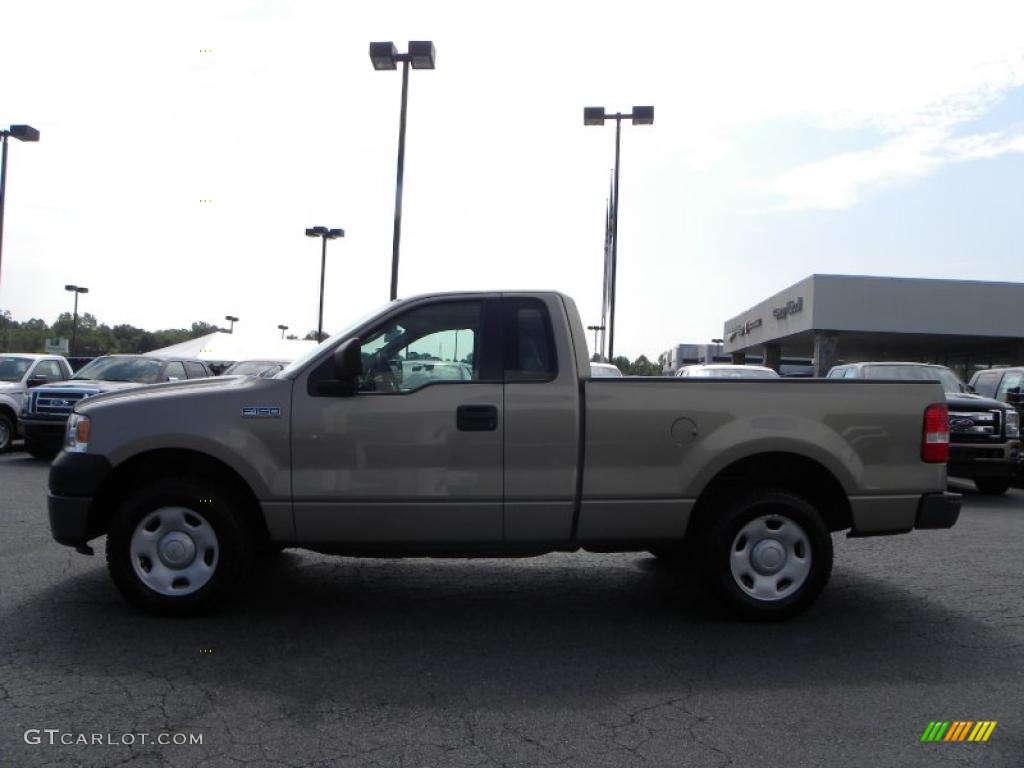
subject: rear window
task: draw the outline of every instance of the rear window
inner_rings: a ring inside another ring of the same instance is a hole
[[[551,325],[546,306],[538,299],[524,298],[504,299],[504,327],[505,381],[550,381],[557,374]]]

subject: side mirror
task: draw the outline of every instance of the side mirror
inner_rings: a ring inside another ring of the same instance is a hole
[[[322,395],[349,397],[356,394],[358,390],[358,380],[363,371],[361,352],[361,344],[359,338],[351,338],[341,343],[333,353],[333,379],[319,381],[315,386],[318,393]]]
[[[49,377],[43,374],[35,374],[26,381],[26,387],[30,388],[42,385],[49,382]]]
[[[333,355],[335,378],[340,381],[353,380],[362,375],[363,371],[361,352],[361,344],[359,338],[350,338],[338,346]]]
[[[1007,391],[1006,396],[1006,402],[1010,405],[1016,407],[1024,406],[1024,396],[1017,387],[1017,391],[1011,390]]]

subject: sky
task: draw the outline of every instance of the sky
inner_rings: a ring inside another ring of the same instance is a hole
[[[5,3],[0,31],[0,125],[29,123],[42,132],[38,145],[10,141],[0,304],[18,319],[54,319],[72,306],[66,283],[88,286],[79,307],[109,324],[128,323],[150,329],[218,322],[231,313],[248,333],[276,335],[279,323],[302,335],[316,327],[321,244],[304,236],[305,227],[343,227],[346,238],[328,243],[324,328],[335,331],[388,301],[401,74],[371,69],[369,41],[434,40],[438,68],[411,72],[399,296],[446,290],[557,289],[575,297],[586,325],[599,321],[606,200],[614,147],[614,126],[584,127],[583,106],[629,111],[633,105],[655,105],[654,126],[622,125],[616,354],[656,356],[678,342],[699,343],[721,335],[724,321],[813,272],[1024,281],[1024,2],[1012,2],[549,2],[244,2],[63,2]]]

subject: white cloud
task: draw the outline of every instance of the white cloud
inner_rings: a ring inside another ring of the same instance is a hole
[[[874,191],[885,187],[918,179],[944,165],[971,160],[990,159],[1011,152],[1024,152],[1024,127],[1006,131],[953,137],[946,131],[934,129],[915,129],[870,150],[840,154],[818,161],[802,165],[785,172],[770,182],[751,185],[782,201],[775,206],[778,210],[795,211],[814,209],[843,209],[855,204]]]

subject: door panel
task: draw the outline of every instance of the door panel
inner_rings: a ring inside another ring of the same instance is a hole
[[[357,395],[346,397],[319,396],[315,384],[295,386],[292,411],[293,493],[298,541],[345,543],[457,542],[498,543],[502,537],[503,386],[495,377],[487,361],[483,301],[423,303],[360,335],[364,371]]]
[[[327,541],[337,536],[358,541],[397,541],[418,539],[428,533],[431,540],[466,541],[483,535],[490,541],[501,540],[502,454],[501,383],[434,384],[405,395],[360,394],[354,397],[314,398],[297,394],[293,412],[293,487],[297,530],[300,540]],[[456,413],[463,406],[493,407],[498,419],[494,430],[458,430]],[[466,526],[457,506],[470,503],[479,510],[480,524]],[[325,514],[337,518],[325,525]]]

